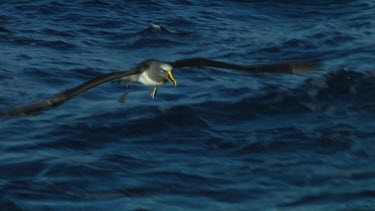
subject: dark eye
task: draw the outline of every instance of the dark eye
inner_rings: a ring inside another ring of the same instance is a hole
[[[160,69],[160,71],[164,73],[165,71],[166,70]]]

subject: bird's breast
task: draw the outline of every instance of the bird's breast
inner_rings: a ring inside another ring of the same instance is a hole
[[[150,78],[148,74],[146,73],[148,72],[143,72],[140,76],[138,80],[141,83],[145,85],[152,86],[158,86],[164,84],[164,81],[156,81]]]

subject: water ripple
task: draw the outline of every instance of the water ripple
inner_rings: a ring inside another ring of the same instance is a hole
[[[167,61],[195,57],[202,57],[249,65],[262,63],[311,59],[319,60],[323,64],[319,69],[299,75],[265,74],[247,74],[213,68],[189,67],[173,70],[179,86],[175,88],[169,84],[159,88],[159,94],[155,100],[150,100],[148,87],[131,84],[128,99],[123,106],[115,101],[124,89],[122,85],[106,84],[81,94],[59,107],[31,116],[16,118],[1,118],[0,126],[0,208],[7,210],[161,210],[288,210],[292,209],[345,210],[372,209],[373,204],[375,146],[374,141],[375,88],[374,57],[374,4],[370,1],[239,1],[129,1],[79,0],[74,2],[38,0],[1,2],[0,29],[1,54],[0,99],[2,108],[39,100],[101,74],[131,67],[143,60],[151,57]],[[150,22],[156,23],[161,27],[149,26]]]

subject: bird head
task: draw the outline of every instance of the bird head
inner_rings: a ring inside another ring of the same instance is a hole
[[[174,86],[177,86],[177,83],[173,76],[172,71],[173,67],[170,65],[166,63],[164,63],[160,65],[160,72],[161,76],[162,76],[172,83],[173,83]]]
[[[175,86],[177,85],[177,83],[173,76],[172,71],[173,67],[170,64],[162,62],[156,61],[154,61],[150,63],[149,71],[149,75],[153,80],[160,81],[164,82],[169,81]]]

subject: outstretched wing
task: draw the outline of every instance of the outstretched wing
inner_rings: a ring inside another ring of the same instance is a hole
[[[104,83],[124,77],[136,74],[140,74],[143,70],[148,68],[148,59],[137,66],[126,71],[122,71],[106,74],[95,78],[58,94],[44,101],[28,105],[7,110],[0,111],[0,115],[14,116],[25,115],[35,112],[38,112],[61,104],[79,94],[89,89]],[[255,73],[296,73],[305,71],[313,68],[317,66],[317,63],[311,62],[282,63],[266,65],[248,66],[240,65],[201,58],[192,58],[190,59],[178,60],[174,62],[168,62],[175,68],[188,67],[195,66],[199,67],[204,66],[231,69]]]
[[[221,68],[238,70],[247,72],[256,73],[288,73],[293,74],[303,72],[314,68],[318,65],[317,62],[309,62],[311,61],[306,62],[284,63],[279,63],[264,65],[248,66],[229,63],[223,62],[202,58],[192,58],[190,59],[178,60],[169,63],[175,68],[188,67],[196,66],[194,67],[200,67],[205,66]]]
[[[122,71],[110,73],[103,75],[99,76],[73,88],[69,89],[58,94],[44,101],[28,105],[7,110],[0,111],[0,115],[13,116],[19,116],[26,115],[32,113],[37,112],[53,107],[57,106],[61,104],[79,94],[89,89],[104,83],[107,82],[124,77],[136,74],[139,74],[141,70],[139,65],[126,71]]]

